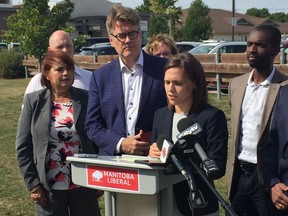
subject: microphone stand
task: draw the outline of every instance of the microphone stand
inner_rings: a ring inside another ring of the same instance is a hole
[[[237,215],[233,209],[231,207],[228,202],[224,200],[217,190],[215,188],[213,184],[208,180],[207,176],[193,160],[189,157],[188,158],[189,161],[193,167],[197,172],[202,179],[207,185],[212,192],[217,198],[219,201],[221,205],[226,211],[230,216],[237,216]]]

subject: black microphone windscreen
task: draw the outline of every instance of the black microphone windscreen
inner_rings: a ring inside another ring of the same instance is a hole
[[[189,118],[184,118],[180,120],[177,125],[177,128],[180,133],[188,128],[192,125],[192,120]]]
[[[167,135],[163,134],[161,135],[159,135],[156,142],[157,144],[158,149],[161,150],[163,145],[164,140],[166,140],[171,143],[173,143],[173,141],[171,137]]]

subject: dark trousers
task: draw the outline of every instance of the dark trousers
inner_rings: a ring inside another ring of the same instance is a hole
[[[46,196],[48,200],[47,204],[44,208],[38,204],[35,204],[35,215],[38,216],[96,216],[101,216],[97,197],[96,196],[96,190],[91,189],[82,187],[70,190],[54,190],[47,192]]]
[[[253,169],[255,170],[251,170],[247,171],[241,170],[241,178],[240,176],[238,187],[235,196],[232,201],[232,208],[234,209],[238,216],[272,216],[269,214],[269,210],[267,206],[266,196],[263,190],[261,189],[258,178],[257,169]]]

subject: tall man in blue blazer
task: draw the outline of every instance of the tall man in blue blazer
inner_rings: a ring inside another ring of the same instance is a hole
[[[142,51],[141,46],[142,37],[140,27],[140,17],[133,9],[124,7],[119,4],[115,4],[107,18],[106,25],[111,44],[118,53],[119,58],[95,71],[91,77],[86,122],[86,129],[88,137],[96,143],[99,147],[99,154],[104,155],[113,155],[126,154],[145,155],[149,150],[149,138],[152,128],[154,113],[156,109],[166,106],[166,99],[163,80],[163,71],[166,61],[165,59],[149,55]]]
[[[271,215],[276,216],[284,216],[288,215],[288,165],[287,161],[288,151],[288,102],[287,98],[288,92],[288,81],[284,81],[279,91],[277,99],[273,112],[269,134],[269,140],[266,145],[263,146],[263,166],[260,167],[263,173],[264,186],[269,193],[273,206],[272,210]]]

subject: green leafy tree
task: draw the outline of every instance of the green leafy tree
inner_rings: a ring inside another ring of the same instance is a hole
[[[197,41],[209,39],[212,33],[212,22],[210,17],[209,16],[209,10],[210,10],[208,6],[204,4],[202,0],[195,0],[193,2],[188,10],[188,15],[184,25],[182,29],[183,39],[186,40]]]
[[[280,22],[288,22],[288,14],[286,14],[283,12],[277,12],[272,14],[271,13],[270,17],[272,20]]]
[[[156,16],[151,17],[150,21],[150,25],[147,36],[150,37],[159,33],[165,34],[169,34],[169,26],[167,20],[163,16],[159,15],[154,15]]]
[[[251,8],[246,11],[246,15],[255,16],[255,17],[268,18],[272,19],[273,21],[284,22],[288,22],[288,13],[286,14],[283,12],[278,12],[270,14],[267,8],[258,9],[256,8]]]
[[[151,2],[151,0],[144,0],[143,4],[139,6],[138,6],[135,8],[137,12],[142,13],[148,13],[146,14],[152,13],[151,9],[150,9],[152,5]]]
[[[40,60],[42,59],[47,50],[49,37],[54,30],[61,29],[68,30],[66,23],[74,9],[74,4],[69,1],[71,0],[64,0],[62,4],[55,5],[50,11],[48,4],[48,0],[23,0],[23,3],[15,14],[9,16],[7,20],[8,30],[4,31],[3,38],[8,42],[15,41],[20,43],[20,50],[24,53],[29,55],[33,55]]]
[[[246,15],[248,15],[258,17],[265,18],[269,18],[270,16],[269,10],[266,8],[259,9],[255,8],[251,8],[246,11]]]
[[[175,4],[178,0],[144,0],[143,4],[135,8],[140,13],[148,13],[152,14],[152,17],[150,21],[150,25],[148,35],[153,35],[159,33],[169,33],[169,28],[171,28],[171,32],[173,37],[174,35],[177,30],[176,26],[180,23],[180,18],[182,15],[182,11],[181,7],[176,7]],[[162,19],[158,17],[162,15]]]

